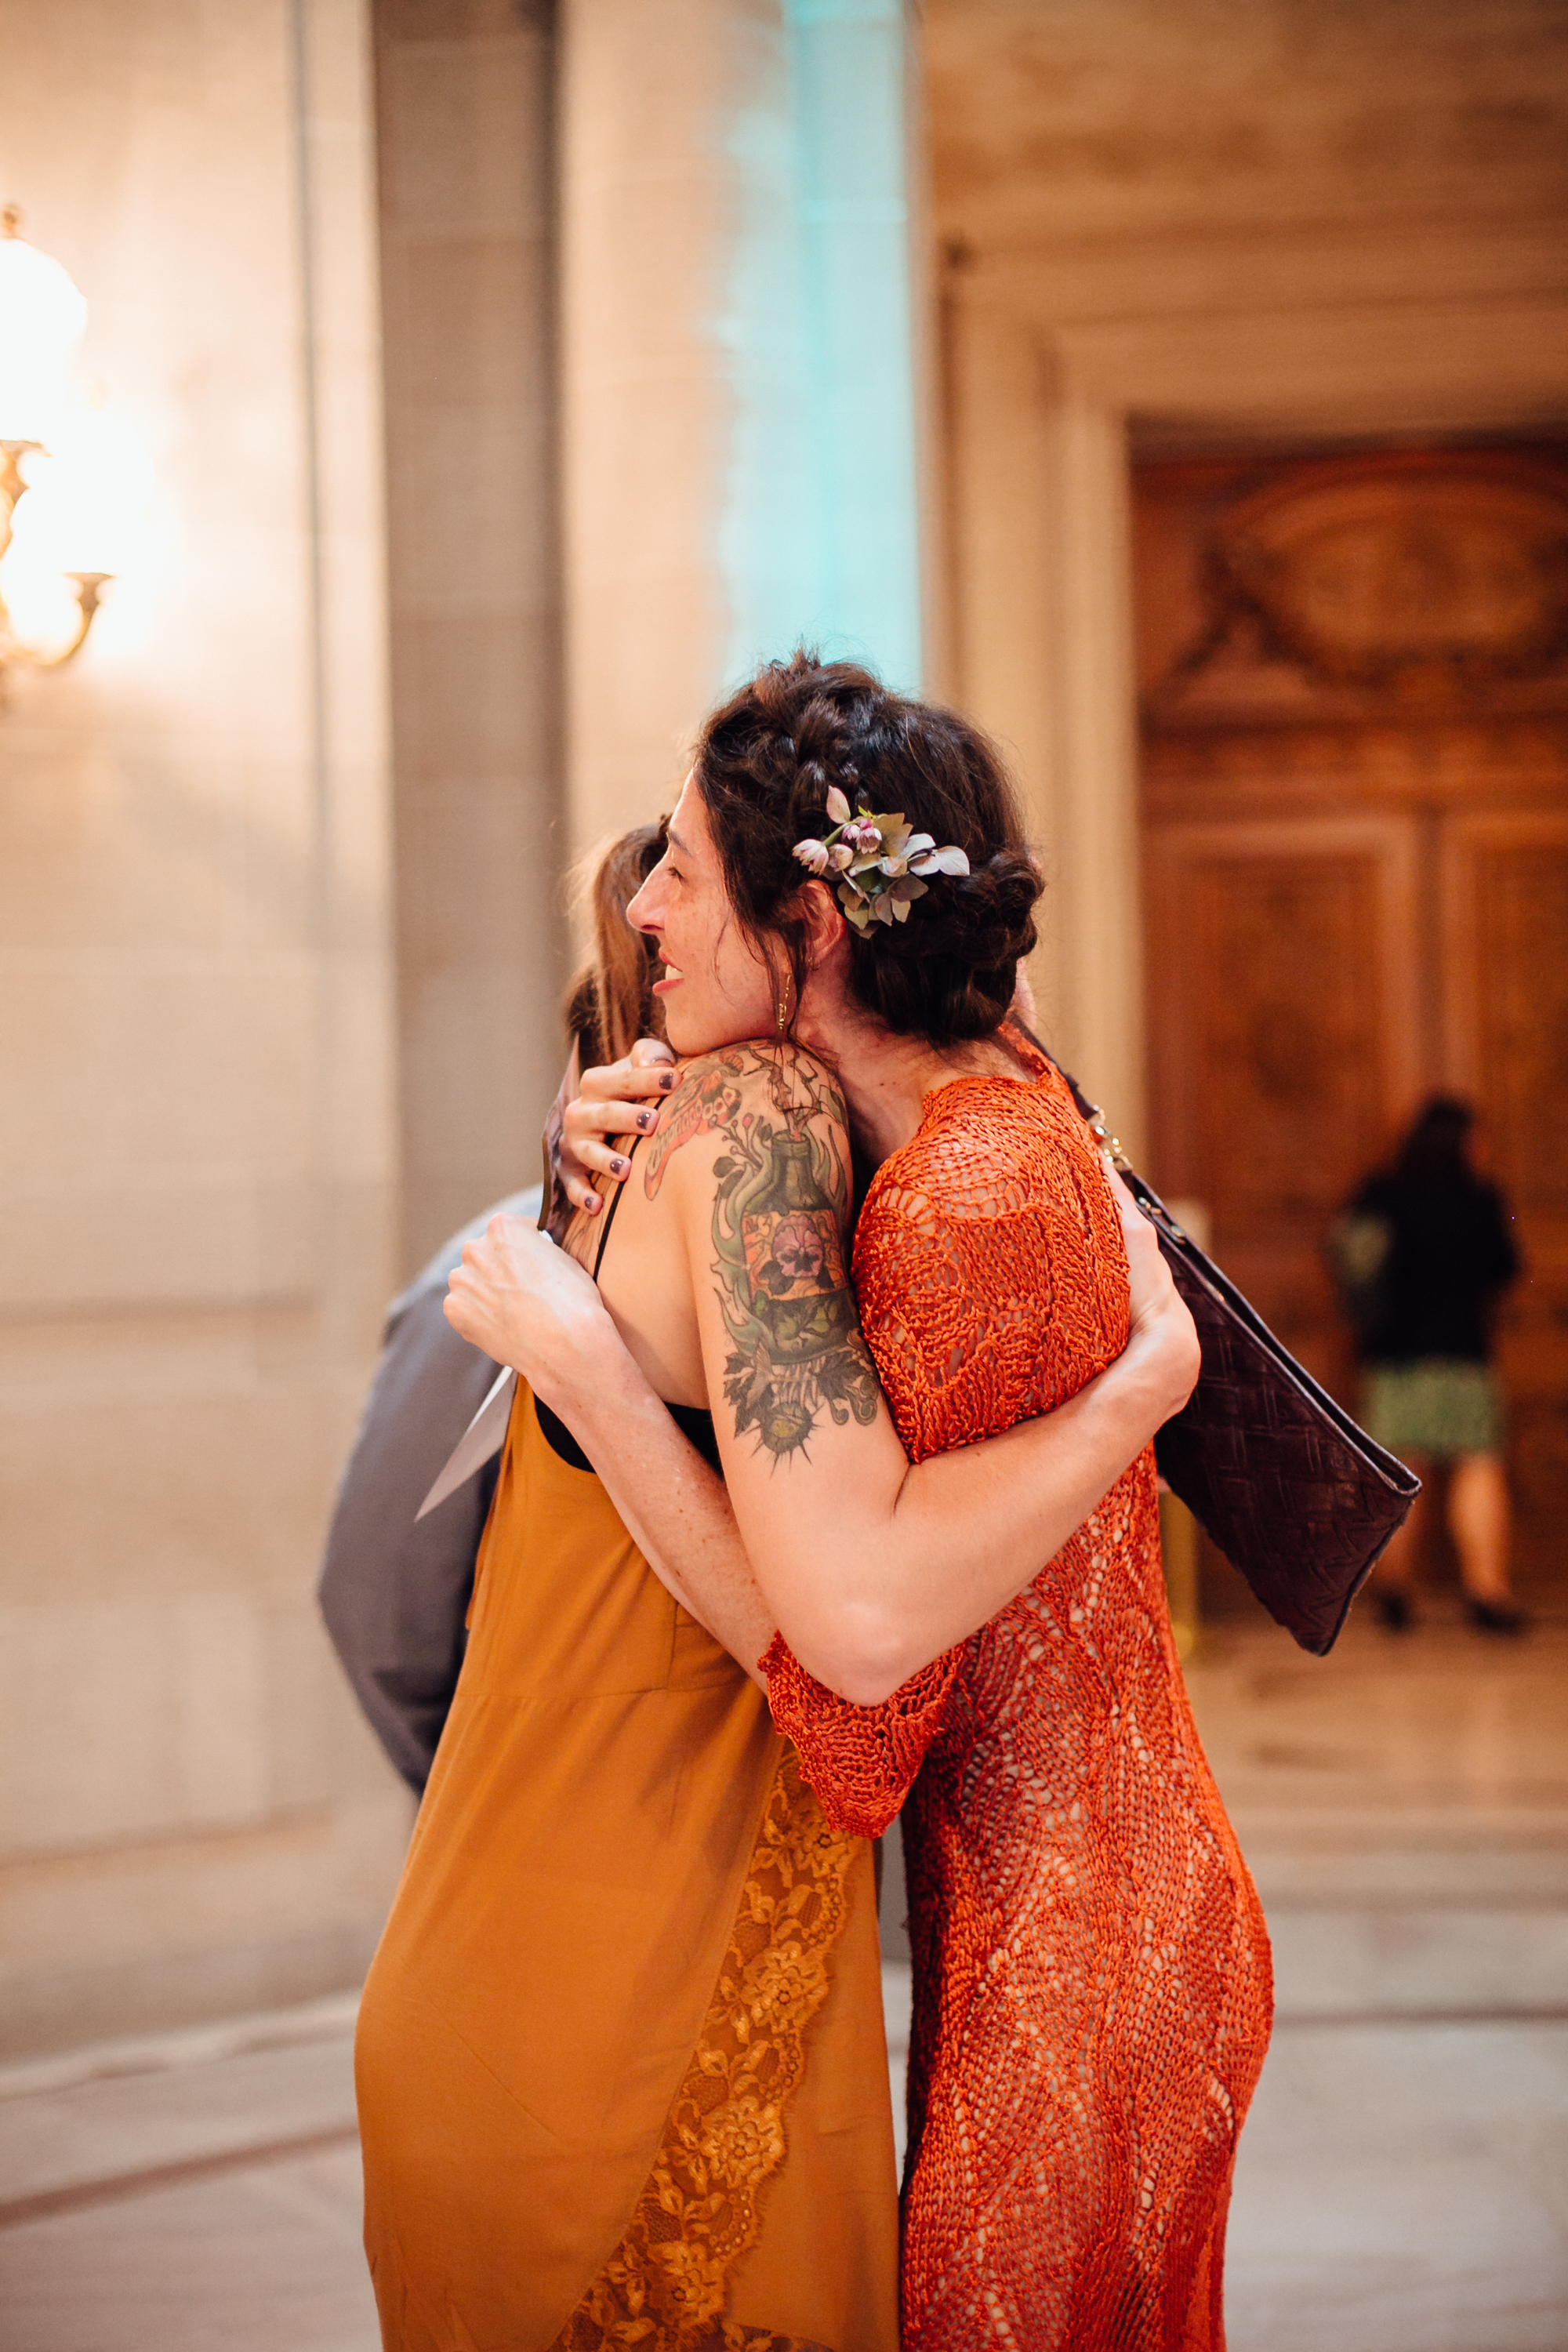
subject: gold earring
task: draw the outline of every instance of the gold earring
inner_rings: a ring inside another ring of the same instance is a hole
[[[777,1013],[777,1029],[779,1034],[783,1035],[787,1024],[790,996],[787,985],[778,1000]]]

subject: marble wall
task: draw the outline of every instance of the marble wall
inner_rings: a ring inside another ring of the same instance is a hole
[[[406,1806],[350,1706],[316,1622],[311,1590],[320,1541],[393,1276],[394,1035],[378,341],[367,25],[357,0],[0,1],[0,192],[26,207],[25,233],[69,268],[91,307],[83,363],[151,448],[157,487],[146,530],[76,667],[18,679],[0,717],[0,2049],[32,2049],[302,1996],[351,1980],[371,1948],[406,1830]]]

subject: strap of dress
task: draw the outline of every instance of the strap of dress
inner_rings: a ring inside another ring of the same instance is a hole
[[[643,1138],[639,1135],[632,1139],[625,1155],[628,1162],[628,1175],[621,1180],[608,1202],[593,1267],[593,1277],[596,1283],[611,1229],[629,1177],[629,1163]]]

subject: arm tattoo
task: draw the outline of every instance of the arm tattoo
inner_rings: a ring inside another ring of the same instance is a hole
[[[713,1234],[717,1294],[731,1347],[725,1368],[724,1394],[735,1415],[736,1436],[754,1430],[757,1445],[781,1461],[805,1448],[824,1407],[837,1425],[876,1419],[879,1385],[862,1335],[842,1249],[850,1201],[847,1172],[833,1142],[821,1137],[813,1122],[842,1118],[837,1090],[815,1065],[798,1056],[790,1062],[740,1046],[712,1056],[680,1116],[654,1140],[667,1147],[646,1178],[650,1196],[670,1153],[699,1133],[723,1132],[726,1146],[714,1163]],[[742,1083],[752,1074],[765,1074],[769,1102],[778,1117],[740,1108],[757,1090]]]
[[[740,1105],[741,1083],[749,1072],[763,1066],[762,1057],[751,1047],[731,1047],[719,1050],[692,1066],[668,1106],[647,1152],[645,1182],[647,1199],[656,1198],[668,1160],[686,1142],[729,1127]]]

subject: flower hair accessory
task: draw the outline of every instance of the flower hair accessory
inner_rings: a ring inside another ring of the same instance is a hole
[[[901,813],[872,814],[863,805],[853,814],[844,791],[833,784],[826,792],[826,811],[835,826],[821,838],[808,838],[795,845],[792,855],[815,877],[838,876],[837,895],[848,921],[864,935],[874,920],[888,924],[907,921],[910,904],[927,893],[926,876],[966,876],[971,870],[966,852],[953,845],[937,849],[932,835],[911,832]]]

